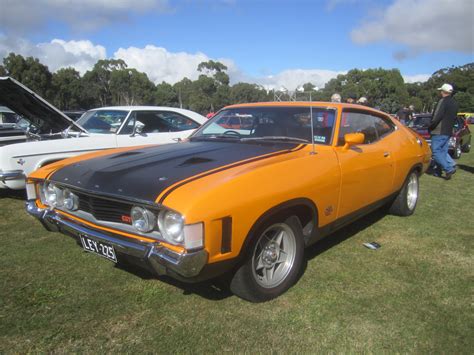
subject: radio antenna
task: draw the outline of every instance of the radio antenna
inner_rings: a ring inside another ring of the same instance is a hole
[[[310,153],[310,155],[314,155],[316,154],[315,150],[314,133],[313,115],[312,102],[310,102],[310,114],[311,130],[311,134],[312,150]]]

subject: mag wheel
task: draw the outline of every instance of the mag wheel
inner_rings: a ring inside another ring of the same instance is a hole
[[[236,272],[231,282],[231,289],[233,293],[240,297],[253,302],[261,302],[269,300],[280,295],[290,288],[297,280],[300,274],[304,253],[304,246],[301,226],[297,217],[291,217],[283,221],[270,223],[258,233],[251,246],[247,258],[242,266]]]
[[[417,204],[419,193],[419,179],[417,171],[412,171],[407,178],[402,188],[396,198],[393,202],[390,208],[390,213],[401,216],[408,216],[413,214],[415,210]]]

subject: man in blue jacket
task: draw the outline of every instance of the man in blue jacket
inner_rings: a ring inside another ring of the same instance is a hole
[[[438,89],[440,92],[441,98],[438,102],[434,111],[432,121],[429,128],[432,136],[431,139],[431,147],[436,167],[435,175],[441,176],[443,170],[446,172],[445,179],[449,180],[456,171],[456,166],[454,160],[450,157],[448,152],[449,146],[449,140],[452,135],[454,125],[458,110],[458,105],[454,98],[452,97],[453,89],[452,85],[445,83]]]

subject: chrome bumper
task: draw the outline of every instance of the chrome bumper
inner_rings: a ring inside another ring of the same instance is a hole
[[[45,228],[50,231],[63,233],[70,236],[78,240],[81,234],[98,241],[104,242],[113,246],[119,255],[118,259],[120,260],[120,255],[125,255],[133,258],[143,265],[143,263],[159,275],[168,275],[174,277],[176,273],[181,278],[189,278],[197,276],[207,262],[208,258],[208,254],[204,249],[194,252],[178,253],[163,246],[158,242],[154,243],[135,241],[128,238],[123,238],[117,235],[110,235],[83,225],[78,223],[59,214],[52,210],[38,208],[34,200],[30,200],[26,202],[26,211],[31,215],[39,219]]]
[[[12,170],[4,171],[0,170],[0,181],[4,182],[10,180],[23,180],[25,179],[25,175],[23,170]]]

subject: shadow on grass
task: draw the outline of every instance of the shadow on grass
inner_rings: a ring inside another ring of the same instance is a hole
[[[460,169],[470,173],[474,173],[474,167],[462,164],[458,164],[457,167]]]
[[[129,263],[126,263],[115,266],[127,272],[129,272],[145,280],[155,279],[162,282],[165,282],[178,288],[182,289],[184,295],[196,294],[206,299],[216,301],[225,299],[233,295],[230,289],[230,282],[232,276],[230,272],[215,279],[202,282],[189,284],[179,281],[167,276],[156,276],[151,272]],[[307,262],[372,225],[387,215],[385,209],[379,209],[360,219],[319,241],[305,250],[305,258],[302,269],[298,278],[304,274],[307,266]]]
[[[357,234],[367,228],[376,223],[387,215],[386,209],[381,208],[359,219],[337,231],[329,235],[306,249],[306,256],[307,260],[311,260],[321,254],[335,246]]]
[[[21,200],[26,200],[27,196],[26,195],[26,190],[12,190],[0,189],[0,199],[7,198]]]
[[[229,286],[230,282],[230,276],[226,274],[215,279],[196,283],[187,283],[179,281],[167,276],[157,276],[152,272],[135,265],[128,262],[116,264],[117,268],[133,274],[145,280],[149,280],[154,279],[160,282],[164,282],[180,289],[183,291],[183,295],[195,294],[209,300],[222,300],[228,297],[232,296]]]

